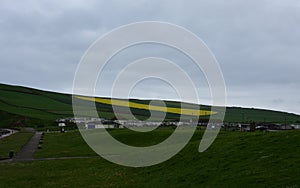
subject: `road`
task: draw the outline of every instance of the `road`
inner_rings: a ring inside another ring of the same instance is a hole
[[[0,135],[0,139],[10,136],[13,134],[17,133],[18,131],[17,130],[9,129],[0,129],[3,130],[10,132],[7,134]]]

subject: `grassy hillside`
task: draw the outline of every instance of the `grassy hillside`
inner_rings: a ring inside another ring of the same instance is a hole
[[[217,138],[210,148],[203,153],[198,152],[199,143],[204,131],[197,130],[188,145],[180,152],[169,160],[154,166],[142,168],[132,168],[120,166],[109,162],[97,156],[87,145],[83,140],[78,131],[69,132],[64,134],[58,133],[46,133],[44,138],[43,149],[39,150],[36,154],[38,158],[72,156],[86,156],[92,158],[35,161],[20,163],[0,163],[1,172],[6,172],[0,174],[0,187],[105,187],[300,187],[300,163],[299,152],[300,147],[299,143],[300,137],[299,131],[265,132],[246,133],[221,131]],[[135,133],[132,131],[122,129],[118,130],[110,130],[110,134],[124,143],[132,145],[145,146],[157,143],[171,134],[173,130],[169,129],[160,129],[147,133]]]
[[[66,117],[73,117],[72,104],[72,95],[51,92],[38,90],[37,89],[15,86],[0,84],[0,126],[11,126],[20,124],[24,124],[28,126],[36,125],[53,125],[55,119]],[[266,110],[231,107],[228,107],[226,112],[225,121],[228,122],[236,122],[249,121],[262,122],[262,121],[278,123],[284,123],[286,122],[291,123],[300,122],[300,116],[293,114],[281,112]],[[100,117],[107,118],[113,118],[114,116],[111,105],[103,103],[97,103],[97,107]],[[146,119],[150,114],[148,110],[135,108],[131,108],[131,111],[140,119]],[[180,102],[166,101],[167,107],[174,108],[180,108]],[[140,104],[149,104],[149,100],[142,100],[132,99],[129,101]],[[179,117],[179,114],[171,113],[167,113],[167,119],[175,119]],[[210,106],[201,105],[201,110],[210,110]],[[202,119],[207,119],[208,115],[206,116],[201,116]],[[193,104],[189,104],[187,105],[194,106]]]

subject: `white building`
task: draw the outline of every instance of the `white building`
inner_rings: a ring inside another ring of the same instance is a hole
[[[105,125],[99,122],[100,123],[86,123],[85,125],[86,129],[93,129],[108,128],[114,128],[114,125],[109,125],[107,124]]]
[[[295,128],[293,129],[300,129],[300,125],[292,125],[291,126]]]

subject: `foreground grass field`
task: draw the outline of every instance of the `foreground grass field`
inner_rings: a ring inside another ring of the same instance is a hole
[[[85,143],[83,139],[80,135],[79,131],[70,131],[72,132],[62,133],[45,133],[43,143],[42,145],[43,149],[39,150],[35,153],[35,157],[39,158],[58,157],[62,157],[83,156],[96,156],[97,154],[93,152],[93,150]]]
[[[198,152],[199,142],[202,136],[203,132],[198,130],[189,143],[179,154],[165,162],[151,167],[139,168],[133,168],[125,167],[110,163],[100,157],[96,157],[80,159],[71,159],[27,162],[19,163],[0,163],[0,187],[113,187],[300,187],[300,131],[288,131],[269,133],[260,132],[252,133],[228,132],[221,132],[211,147],[203,153]],[[80,132],[70,132],[65,134],[57,133],[47,133],[44,138],[43,148],[36,153],[37,157],[85,156],[95,156],[94,152],[86,145],[80,136]],[[111,130],[110,133],[115,137],[125,143],[132,145],[149,145],[158,142],[167,137],[171,134],[173,130],[169,129],[158,130],[148,133],[136,134],[128,130]]]

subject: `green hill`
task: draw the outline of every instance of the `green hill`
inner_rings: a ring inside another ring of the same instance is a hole
[[[72,96],[68,94],[57,93],[24,87],[0,84],[0,127],[22,124],[27,126],[46,125],[54,125],[54,120],[60,118],[69,117],[73,117],[72,104]],[[249,108],[227,107],[225,118],[225,122],[241,122],[245,121],[252,122],[264,122],[262,121],[277,123],[291,123],[300,122],[300,116],[295,114],[275,111]],[[113,110],[111,105],[102,103],[97,103],[97,107],[100,117],[107,118],[114,118]],[[134,108],[130,109],[137,118],[142,119],[149,117],[150,113],[148,110]],[[179,108],[181,104],[180,102],[169,101],[165,101],[167,107]],[[150,100],[144,100],[130,99],[131,102],[142,104],[149,104]],[[179,114],[167,113],[167,119],[175,119],[179,117]],[[201,110],[210,110],[210,106],[201,105]],[[206,119],[210,116],[201,116],[200,119]],[[184,103],[187,105],[195,106],[195,104],[190,104]]]

